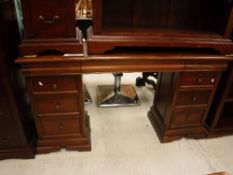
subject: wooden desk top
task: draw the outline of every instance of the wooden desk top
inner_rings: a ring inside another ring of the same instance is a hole
[[[233,57],[227,56],[210,54],[190,53],[177,53],[173,54],[165,53],[151,54],[153,53],[145,54],[127,54],[117,53],[119,54],[91,55],[86,57],[80,56],[72,56],[67,57],[63,56],[49,56],[27,57],[21,57],[16,60],[16,63],[21,63],[24,73],[33,71],[34,73],[38,71],[39,74],[46,70],[46,71],[51,70],[51,73],[61,72],[61,68],[64,73],[77,73],[81,74],[84,73],[123,72],[153,72],[157,71],[164,72],[170,72],[193,71],[221,71],[226,69],[228,62],[232,61]]]

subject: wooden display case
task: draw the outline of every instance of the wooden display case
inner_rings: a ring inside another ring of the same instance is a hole
[[[76,0],[53,0],[49,1],[45,0],[38,1],[34,0],[21,0],[24,22],[25,33],[25,37],[22,42],[20,46],[21,55],[31,55],[40,54],[49,51],[56,51],[62,53],[82,53],[82,48],[81,41],[82,37],[80,31],[76,26],[76,14],[75,12]]]
[[[93,29],[89,29],[90,52],[97,53],[101,53],[118,46],[151,46],[174,47],[185,47],[208,48],[213,48],[223,53],[231,53],[232,47],[232,43],[230,37],[233,25],[233,15],[232,2],[228,0],[218,0],[214,1],[208,0],[150,0],[146,1],[136,0],[93,0]],[[94,45],[101,45],[97,50]]]

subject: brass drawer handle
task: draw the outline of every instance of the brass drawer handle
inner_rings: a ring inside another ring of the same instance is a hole
[[[39,19],[45,24],[53,24],[57,22],[60,18],[58,15],[55,15],[52,20],[47,20],[41,15],[40,14]]]

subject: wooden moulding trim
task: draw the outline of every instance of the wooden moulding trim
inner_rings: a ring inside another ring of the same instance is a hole
[[[103,54],[114,49],[116,47],[121,47],[119,46],[126,47],[138,47],[136,46],[145,47],[160,47],[179,48],[198,48],[196,49],[203,48],[212,48],[216,50],[221,52],[223,54],[228,54],[233,53],[233,43],[229,43],[225,42],[224,43],[216,42],[202,42],[204,43],[196,42],[183,42],[171,41],[151,42],[145,41],[147,42],[134,42],[130,41],[126,42],[107,42],[102,41],[98,42],[89,42],[88,45],[88,50],[90,54]]]
[[[91,62],[82,62],[81,65],[81,72],[84,73],[93,73],[110,72],[108,73],[115,72],[138,72],[136,71],[145,72],[164,71],[182,71],[184,68],[184,64],[180,63],[158,63],[150,61],[145,62],[141,61],[128,62],[110,61],[112,62],[106,61],[93,61]]]
[[[211,64],[211,63],[209,64],[187,64],[185,65],[185,69],[183,70],[188,71],[223,71],[227,69],[228,68],[228,64],[226,63]]]
[[[74,75],[81,74],[80,69],[81,68],[73,67],[69,67],[69,69],[65,68],[67,67],[61,68],[53,68],[53,69],[49,67],[45,68],[23,68],[22,71],[23,72],[25,76],[33,76],[50,75]]]
[[[107,42],[129,42],[133,41],[136,42],[136,41],[155,42],[155,43],[163,41],[174,42],[172,41],[187,42],[193,42],[197,43],[202,42],[206,43],[217,42],[223,43],[228,42],[233,42],[228,38],[226,38],[218,34],[201,34],[189,33],[185,34],[183,31],[179,34],[170,35],[172,31],[168,33],[164,32],[159,32],[159,34],[156,34],[156,32],[146,33],[143,36],[143,33],[129,35],[133,33],[131,32],[132,33],[123,32],[122,34],[118,32],[109,32],[108,34],[102,33],[104,34],[95,34],[93,33],[93,29],[91,26],[87,31],[88,37],[88,41],[95,42],[102,42],[100,41]],[[175,33],[175,31],[172,32]]]
[[[120,61],[116,59],[117,60],[107,60],[97,61],[97,60],[81,62],[81,72],[84,73],[88,73],[115,72],[138,72],[136,71],[143,72],[153,72],[157,71],[166,72],[171,72],[192,71],[221,71],[226,70],[228,66],[226,62],[214,61],[182,61],[157,61],[153,60],[141,61],[137,60],[133,61]]]
[[[103,61],[128,61],[132,63],[134,61],[152,61],[156,62],[157,61],[166,63],[169,62],[176,62],[183,61],[181,62],[196,61],[200,62],[209,61],[225,61],[230,62],[228,61],[233,61],[233,57],[232,56],[212,55],[194,55],[188,54],[190,55],[184,54],[172,54],[174,55],[168,54],[142,54],[138,55],[134,54],[128,54],[124,55],[91,55],[87,57],[78,56],[70,57],[56,56],[26,57],[19,57],[16,61],[16,63],[24,64],[33,63],[58,63],[62,62],[64,63],[75,62],[73,63],[82,62]]]
[[[80,63],[81,62],[70,62],[72,63],[63,62],[55,63],[51,62],[43,63],[31,62],[29,63],[21,63],[22,67],[22,72],[27,76],[31,76],[50,75],[74,75],[81,74]]]
[[[79,40],[78,40],[75,38],[58,38],[54,39],[53,38],[49,39],[33,39],[23,40],[19,47],[20,49],[20,54],[22,55],[26,55],[37,54],[37,53],[45,51],[49,49],[50,50],[55,50],[63,52],[78,52],[82,53],[83,51],[83,47]]]
[[[129,62],[136,61],[158,61],[166,63],[166,62],[170,62],[185,61],[185,62],[190,61],[197,61],[201,62],[206,61],[233,61],[233,57],[229,56],[217,55],[211,55],[191,54],[168,54],[170,53],[164,54],[158,54],[154,53],[156,54],[129,54],[121,55],[123,54],[117,55],[91,55],[87,57],[83,58],[80,58],[80,61],[84,62],[93,61],[131,61]]]
[[[218,39],[205,38],[201,39],[185,38],[161,38],[163,37],[147,38],[133,37],[126,37],[128,36],[122,37],[116,37],[112,36],[110,37],[99,37],[89,38],[88,41],[88,45],[94,43],[92,44],[105,43],[118,45],[133,45],[130,43],[134,43],[134,45],[138,45],[139,46],[143,45],[150,46],[162,44],[166,44],[168,46],[172,46],[181,45],[182,42],[184,45],[188,44],[193,45],[202,44],[209,45],[207,44],[224,45],[232,45],[232,41],[229,39],[224,38]]]
[[[65,65],[63,64],[68,64],[75,65],[73,64],[80,65],[80,61],[84,58],[82,57],[66,57],[60,56],[54,55],[56,56],[49,56],[27,57],[19,57],[15,62],[23,65],[27,65],[34,66],[32,65],[38,66],[38,64],[51,64],[49,65],[54,66],[54,64],[60,64]]]
[[[58,56],[54,55],[54,56],[22,57],[19,57],[16,61],[16,63],[24,64],[43,63],[72,63],[83,62],[102,61],[106,62],[107,61],[129,61],[127,62],[131,63],[134,61],[151,61],[155,62],[157,61],[166,63],[170,62],[177,63],[177,61],[187,62],[194,61],[198,61],[198,63],[201,63],[205,61],[210,61],[208,62],[213,63],[213,61],[219,61],[226,62],[233,61],[233,56],[216,55],[212,54],[213,55],[207,54],[198,54],[192,53],[186,54],[178,53],[174,54],[170,53],[163,54],[159,53],[144,54],[129,54],[126,53],[122,54],[116,54],[112,55],[108,54],[102,55],[90,55],[86,57],[80,56],[69,56],[71,57]]]
[[[43,74],[43,75],[55,73],[58,74],[66,74],[66,75],[86,73],[116,72],[134,72],[139,71],[148,72],[161,71],[165,72],[188,71],[222,71],[226,69],[228,65],[227,64],[233,57],[217,56],[213,56],[209,55],[205,56],[179,55],[170,55],[168,54],[164,56],[158,55],[146,55],[142,55],[110,56],[100,56],[78,57],[70,57],[54,56],[30,58],[17,58],[16,63],[22,64],[23,71],[26,75],[30,75],[34,74],[36,75]]]

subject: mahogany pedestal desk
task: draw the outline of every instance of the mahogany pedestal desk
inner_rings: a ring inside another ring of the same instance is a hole
[[[208,135],[205,125],[205,119],[208,112],[222,72],[227,68],[227,64],[232,58],[227,56],[192,53],[171,53],[161,54],[134,54],[94,55],[86,57],[45,56],[37,57],[21,57],[16,61],[22,65],[22,70],[26,78],[32,101],[39,137],[37,149],[37,153],[43,153],[58,150],[63,147],[70,149],[87,150],[91,149],[90,138],[89,120],[87,115],[84,111],[84,106],[82,80],[82,74],[92,73],[113,72],[136,72],[140,71],[147,72],[161,72],[158,81],[158,86],[155,92],[155,97],[153,105],[148,114],[157,134],[162,142],[167,142],[184,137],[204,138]]]
[[[26,79],[34,113],[35,121],[39,138],[37,148],[38,153],[54,151],[64,147],[68,149],[90,150],[91,146],[90,138],[89,119],[84,109],[82,74],[90,73],[115,72],[160,72],[153,105],[148,114],[150,120],[162,142],[167,142],[184,137],[205,138],[212,127],[213,129],[215,121],[206,124],[206,119],[222,74],[226,69],[232,57],[225,55],[233,53],[232,33],[233,27],[233,2],[228,0],[215,1],[189,0],[184,1],[170,0],[149,0],[145,1],[135,0],[93,0],[93,15],[91,19],[92,26],[87,31],[86,44],[82,45],[82,38],[76,24],[76,17],[75,10],[80,1],[74,0],[21,0],[24,19],[25,37],[20,45],[21,56],[39,54],[50,51],[61,54],[52,56],[22,57],[16,61],[21,65]],[[63,53],[81,53],[85,56],[63,57]]]

